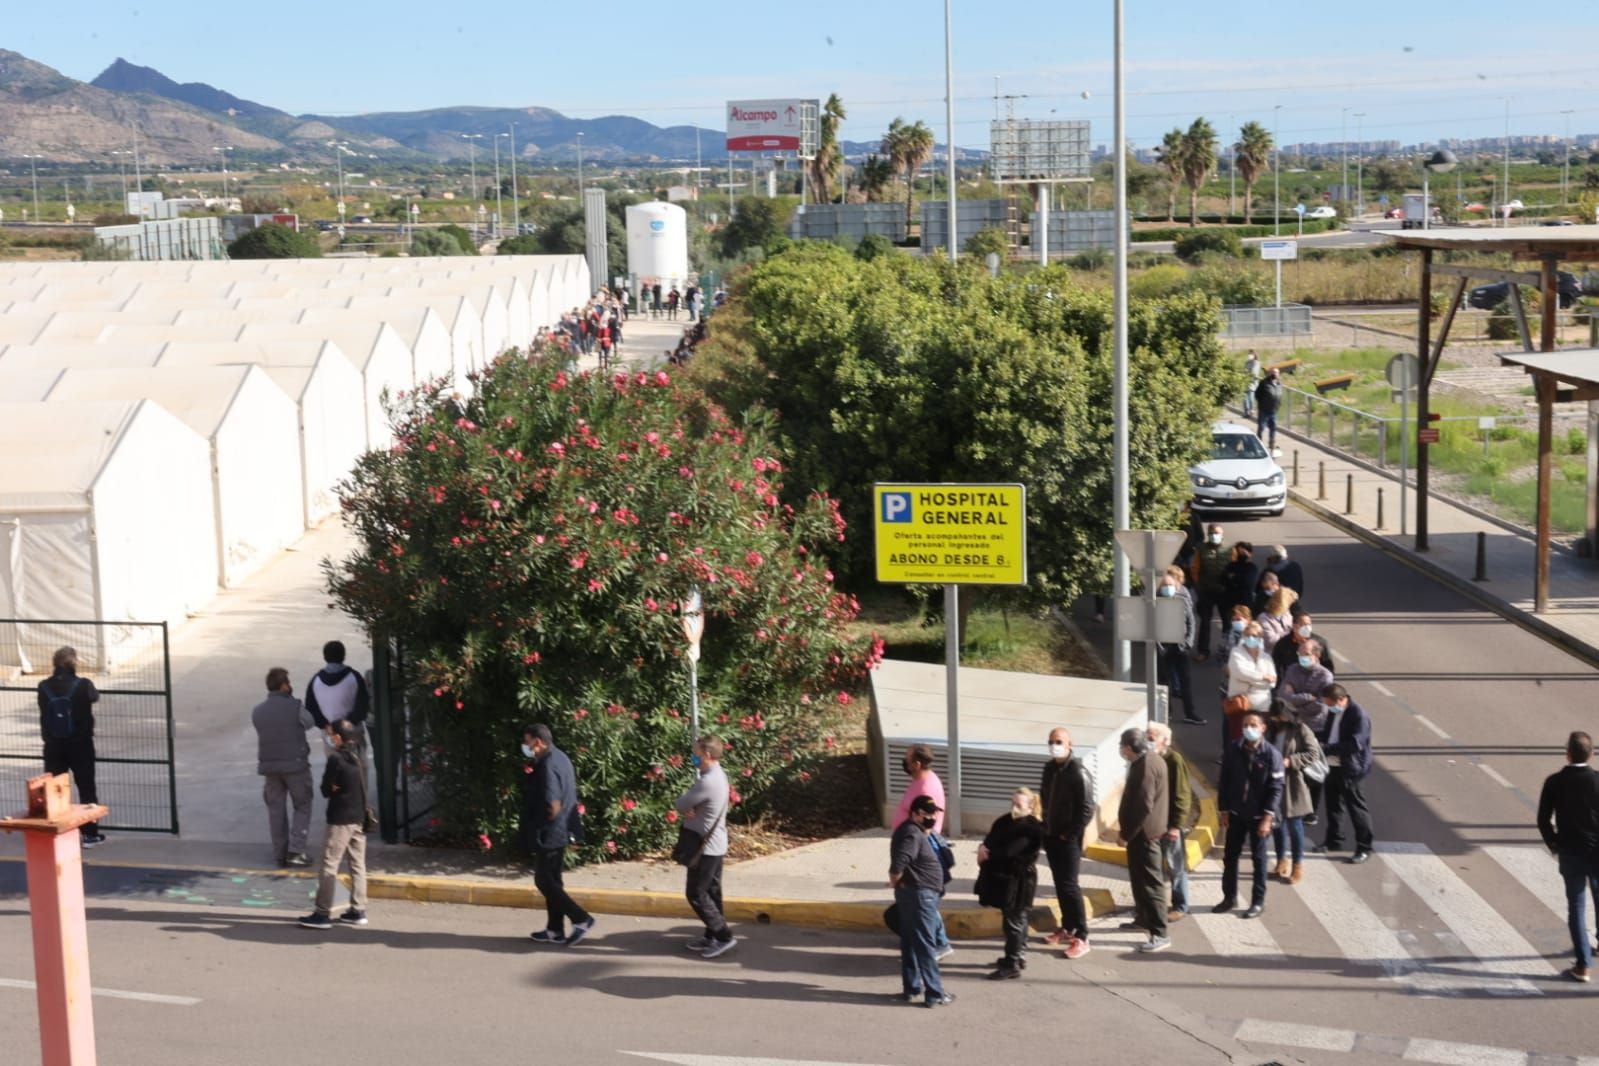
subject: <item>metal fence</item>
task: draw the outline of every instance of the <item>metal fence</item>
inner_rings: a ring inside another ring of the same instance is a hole
[[[10,800],[22,805],[26,780],[43,772],[43,744],[38,685],[51,675],[53,654],[64,645],[80,649],[80,675],[93,683],[101,695],[94,709],[97,800],[110,808],[110,816],[100,823],[105,829],[178,833],[170,656],[166,623],[0,619],[0,805]],[[123,650],[108,666],[105,657],[91,652],[114,644]]]
[[[417,827],[432,816],[437,803],[430,767],[434,755],[426,750],[419,710],[414,704],[412,687],[403,646],[375,639],[372,680],[374,713],[370,731],[377,778],[381,833],[386,842],[410,841],[419,834]]]
[[[1229,339],[1275,336],[1309,335],[1314,331],[1310,305],[1286,303],[1278,307],[1260,307],[1226,306],[1222,308],[1224,319],[1222,338]]]
[[[1400,466],[1402,457],[1408,466],[1415,462],[1416,447],[1413,442],[1405,455],[1401,457],[1402,419],[1395,416],[1382,416],[1363,411],[1299,389],[1284,387],[1278,421],[1280,426],[1325,444],[1334,450],[1373,462],[1383,469]],[[1428,425],[1455,422],[1480,423],[1480,416],[1450,416],[1430,420]],[[1495,424],[1515,425],[1525,420],[1522,416],[1494,416]],[[1417,425],[1413,410],[1409,419],[1410,432],[1413,439]]]

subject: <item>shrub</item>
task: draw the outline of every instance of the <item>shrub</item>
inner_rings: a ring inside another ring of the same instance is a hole
[[[843,630],[858,606],[836,588],[822,550],[844,541],[837,504],[816,493],[792,507],[780,503],[783,472],[760,425],[747,432],[666,374],[568,375],[561,358],[510,352],[486,369],[469,400],[446,397],[439,382],[399,402],[394,447],[365,456],[342,491],[345,516],[360,545],[352,556],[327,568],[331,590],[339,604],[381,640],[398,640],[416,675],[411,701],[420,719],[422,757],[412,769],[433,782],[444,834],[506,842],[518,825],[521,723],[546,722],[575,765],[590,859],[657,851],[676,834],[671,802],[690,782],[688,677],[678,602],[695,585],[704,594],[706,621],[700,688],[703,729],[724,736],[737,812],[757,810],[779,782],[805,780],[848,693],[880,651],[849,644]]]
[[[1189,269],[1176,264],[1161,264],[1149,268],[1131,278],[1129,282],[1129,294],[1131,298],[1148,299],[1158,299],[1173,295],[1187,288],[1192,280]]]
[[[534,255],[541,254],[540,244],[536,235],[532,234],[524,234],[504,239],[498,243],[498,255]]]
[[[1504,341],[1519,340],[1519,332],[1516,321],[1507,301],[1503,301],[1490,312],[1487,325],[1487,332],[1489,340]]]
[[[315,258],[321,255],[320,247],[312,236],[295,231],[292,227],[276,223],[265,223],[235,240],[226,248],[229,259]]]
[[[1100,248],[1094,248],[1076,254],[1065,260],[1066,265],[1076,270],[1091,271],[1099,270],[1109,265],[1112,259],[1112,254],[1108,249]]]
[[[1194,262],[1203,253],[1211,252],[1220,253],[1233,258],[1240,258],[1243,254],[1242,241],[1236,231],[1220,229],[1195,229],[1185,233],[1175,239],[1175,254],[1185,261]]]
[[[1215,297],[1221,304],[1231,306],[1263,306],[1273,302],[1275,293],[1273,282],[1264,275],[1235,263],[1220,261],[1194,270],[1192,281],[1194,287]]]
[[[966,240],[965,253],[973,256],[982,261],[990,253],[998,255],[1002,263],[1009,258],[1009,237],[1003,229],[996,227],[984,227]]]
[[[438,227],[438,232],[447,235],[456,241],[461,250],[461,254],[474,256],[478,254],[478,249],[471,234],[461,226],[451,223]]]
[[[871,261],[883,256],[892,254],[894,250],[894,243],[888,238],[880,234],[868,234],[861,239],[854,250],[855,257],[863,261]]]
[[[409,253],[413,256],[460,256],[466,254],[454,237],[440,229],[416,229],[412,234]]]

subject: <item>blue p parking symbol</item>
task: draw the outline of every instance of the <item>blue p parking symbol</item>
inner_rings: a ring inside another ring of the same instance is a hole
[[[912,523],[911,492],[884,492],[881,498],[882,518],[883,523]]]

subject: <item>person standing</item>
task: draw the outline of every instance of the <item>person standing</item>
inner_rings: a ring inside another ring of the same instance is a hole
[[[1287,702],[1274,701],[1267,725],[1267,740],[1282,756],[1285,776],[1281,807],[1272,828],[1272,841],[1276,862],[1275,875],[1293,885],[1302,881],[1304,846],[1304,819],[1315,809],[1310,772],[1318,765],[1325,772],[1325,762],[1311,727],[1297,717]]]
[[[1045,938],[1047,944],[1065,944],[1064,957],[1075,960],[1089,953],[1089,930],[1080,881],[1080,870],[1085,834],[1095,815],[1092,786],[1083,763],[1073,755],[1070,733],[1065,727],[1056,727],[1048,736],[1050,760],[1044,765],[1040,790],[1043,825],[1043,847],[1051,872],[1061,915],[1061,926]]]
[[[1244,365],[1244,369],[1247,376],[1247,384],[1243,399],[1243,413],[1246,418],[1253,417],[1255,405],[1254,400],[1254,392],[1258,385],[1261,377],[1261,363],[1255,351],[1251,348],[1247,353]]]
[[[944,812],[929,796],[922,794],[911,802],[908,818],[894,830],[890,846],[889,885],[893,888],[899,917],[900,952],[902,972],[902,999],[907,1003],[920,999],[930,1008],[951,1004],[956,998],[943,990],[936,946],[939,904],[944,884],[944,870],[928,839],[936,818]]]
[[[344,719],[356,727],[356,744],[359,749],[365,747],[365,725],[369,712],[369,697],[367,687],[360,673],[345,665],[346,649],[342,642],[333,639],[323,646],[324,668],[307,684],[305,704],[317,726],[326,730],[332,721]]]
[[[720,762],[724,749],[723,740],[713,735],[703,735],[695,742],[694,751],[699,775],[694,785],[676,800],[676,807],[686,827],[699,833],[704,842],[698,859],[687,868],[686,897],[705,928],[703,936],[688,941],[687,949],[698,951],[707,959],[715,958],[734,948],[737,942],[724,917],[722,890],[722,870],[728,847],[726,819],[730,804],[730,787]]]
[[[1181,584],[1181,578],[1169,572],[1161,576],[1157,590],[1157,597],[1177,599],[1183,605],[1184,621],[1184,636],[1180,642],[1158,644],[1158,662],[1161,681],[1167,685],[1169,702],[1180,702],[1183,708],[1183,719],[1186,724],[1203,725],[1206,720],[1195,714],[1193,696],[1189,655],[1196,638],[1196,623],[1190,600]]]
[[[1322,691],[1334,682],[1333,676],[1320,662],[1322,649],[1318,641],[1312,638],[1303,640],[1297,647],[1297,656],[1280,677],[1276,696],[1286,704],[1291,712],[1313,730],[1321,728],[1325,719],[1325,709],[1319,698]]]
[[[1226,697],[1229,708],[1224,715],[1223,732],[1224,746],[1238,735],[1244,712],[1252,712],[1263,716],[1268,708],[1277,679],[1272,661],[1265,651],[1261,625],[1257,622],[1248,622],[1244,628],[1242,638],[1228,660]]]
[[[1369,716],[1349,695],[1342,685],[1335,683],[1322,690],[1321,700],[1327,709],[1327,722],[1318,736],[1329,768],[1325,788],[1328,827],[1324,843],[1314,850],[1323,853],[1342,850],[1342,824],[1344,809],[1348,809],[1355,840],[1355,849],[1348,861],[1351,865],[1367,862],[1374,847],[1370,815],[1363,792],[1363,783],[1372,766],[1371,740],[1372,728]]]
[[[1037,859],[1043,840],[1040,799],[1030,788],[1017,788],[1012,796],[1010,812],[996,819],[978,850],[979,873],[976,888],[981,904],[1001,909],[1004,935],[1004,955],[997,960],[989,980],[1018,979],[1026,965],[1026,947],[1029,915],[1037,890]]]
[[[263,798],[268,810],[270,835],[276,864],[280,866],[306,867],[311,863],[305,852],[312,810],[312,781],[306,733],[316,727],[312,716],[294,696],[288,670],[274,666],[266,675],[267,699],[252,709],[251,720],[258,739],[258,774],[263,777]],[[291,824],[286,805],[292,801],[293,815]]]
[[[366,926],[367,879],[365,863],[367,794],[365,769],[357,753],[358,726],[340,718],[329,725],[329,742],[331,748],[321,783],[321,794],[328,799],[326,818],[327,828],[313,912],[298,921],[302,927],[319,930],[332,929],[331,909],[338,884],[337,875],[340,864],[347,858],[351,881],[351,905],[339,918],[341,925]]]
[[[1267,558],[1266,571],[1277,575],[1282,586],[1292,589],[1296,595],[1296,603],[1301,603],[1304,597],[1305,583],[1303,568],[1296,560],[1290,559],[1286,546],[1280,545],[1273,545]]]
[[[1224,574],[1225,596],[1225,609],[1229,617],[1234,607],[1241,605],[1250,607],[1253,615],[1254,595],[1259,576],[1258,566],[1253,562],[1253,545],[1246,541],[1239,541],[1233,546],[1230,559],[1226,566]]]
[[[935,837],[943,832],[943,814],[946,798],[944,787],[933,767],[934,758],[931,748],[924,744],[916,744],[908,748],[902,766],[911,781],[896,808],[892,828],[896,828],[908,818],[915,800],[923,796],[931,798],[937,809],[931,831]],[[954,953],[941,913],[936,913],[936,949],[939,960]]]
[[[1150,745],[1166,764],[1169,796],[1167,826],[1161,841],[1163,862],[1170,889],[1169,922],[1181,921],[1189,912],[1186,836],[1198,821],[1199,803],[1192,787],[1191,772],[1185,758],[1171,746],[1172,734],[1169,726],[1164,723],[1149,723],[1146,732]]]
[[[1161,841],[1167,829],[1170,799],[1166,765],[1160,757],[1153,756],[1144,731],[1129,727],[1121,736],[1120,752],[1128,767],[1118,818],[1120,843],[1124,844],[1135,908],[1134,919],[1123,926],[1140,928],[1148,934],[1148,940],[1136,948],[1141,953],[1158,952],[1171,946],[1167,931],[1169,900],[1168,887],[1164,879]]]
[[[1281,400],[1282,392],[1279,369],[1272,367],[1254,389],[1254,396],[1257,407],[1257,435],[1265,442],[1267,430],[1270,430],[1270,442],[1268,447],[1273,454],[1277,454],[1277,415]]]
[[[1290,663],[1294,661],[1303,642],[1314,639],[1320,646],[1319,664],[1333,675],[1337,674],[1330,645],[1323,635],[1315,630],[1312,616],[1296,604],[1293,619],[1293,630],[1289,640],[1280,640],[1273,648],[1272,655],[1279,678],[1284,675]]]
[[[1575,964],[1564,973],[1568,978],[1586,984],[1590,979],[1594,951],[1585,925],[1589,892],[1599,906],[1599,775],[1592,770],[1593,740],[1587,732],[1571,732],[1566,747],[1567,766],[1547,778],[1541,790],[1536,823],[1544,843],[1557,858],[1567,900],[1568,926],[1575,953]]]
[[[1192,577],[1196,592],[1196,613],[1197,641],[1195,656],[1196,661],[1203,661],[1210,655],[1211,641],[1210,615],[1214,610],[1218,621],[1224,625],[1227,615],[1227,569],[1229,562],[1229,552],[1223,545],[1224,531],[1221,525],[1212,523],[1208,528],[1205,539],[1196,549],[1192,562]]]
[[[1281,753],[1265,740],[1265,724],[1263,715],[1252,711],[1243,717],[1241,737],[1226,748],[1218,786],[1218,810],[1225,839],[1222,884],[1223,899],[1213,907],[1213,913],[1227,913],[1236,907],[1240,857],[1246,840],[1251,850],[1253,880],[1251,906],[1244,912],[1244,918],[1256,918],[1264,911],[1267,883],[1267,839],[1271,836],[1283,790],[1285,775]]]
[[[536,943],[576,945],[592,931],[596,920],[570,897],[563,885],[566,849],[575,840],[582,840],[574,769],[568,756],[553,744],[553,734],[545,723],[527,724],[522,730],[521,755],[532,762],[531,771],[523,775],[521,830],[533,857],[535,885],[546,904],[546,927],[529,935]],[[567,920],[571,921],[571,932],[567,934]]]
[[[70,773],[80,804],[98,804],[93,706],[100,698],[100,694],[91,680],[77,676],[78,654],[74,648],[65,645],[53,653],[53,676],[40,682],[37,688],[45,772],[52,775]],[[81,826],[80,844],[84,848],[94,848],[107,840],[95,822]]]

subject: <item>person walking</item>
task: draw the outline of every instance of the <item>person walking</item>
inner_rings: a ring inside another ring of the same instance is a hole
[[[367,686],[361,674],[344,664],[348,653],[342,641],[334,640],[323,645],[324,668],[315,675],[307,686],[305,704],[317,726],[326,730],[332,721],[344,719],[357,728],[357,748],[365,747],[365,723],[368,717],[370,704]]]
[[[686,946],[710,960],[736,948],[737,942],[726,921],[723,908],[722,881],[723,866],[728,847],[726,819],[730,805],[730,786],[720,763],[725,744],[719,737],[707,734],[696,739],[694,753],[698,767],[698,776],[694,785],[677,799],[675,806],[686,828],[699,834],[704,841],[697,860],[688,866],[685,891],[689,903],[705,927],[703,935],[690,940]]]
[[[934,758],[931,748],[924,744],[916,744],[907,749],[902,766],[910,781],[896,808],[892,828],[896,828],[908,818],[915,800],[924,796],[931,798],[938,809],[935,814],[932,834],[936,838],[942,834],[944,808],[946,799],[944,787],[938,775],[933,769]],[[940,961],[954,952],[941,913],[935,915],[936,923],[936,951]]]
[[[1297,717],[1289,705],[1280,700],[1274,701],[1267,725],[1267,740],[1281,755],[1285,774],[1281,807],[1272,827],[1272,840],[1276,863],[1275,874],[1292,885],[1302,880],[1304,849],[1304,818],[1315,809],[1310,785],[1317,776],[1325,778],[1327,767],[1319,745],[1311,728]]]
[[[1184,636],[1180,642],[1158,644],[1158,663],[1162,682],[1167,684],[1170,702],[1180,702],[1183,708],[1183,719],[1186,724],[1203,725],[1207,721],[1195,713],[1194,706],[1189,655],[1196,638],[1196,623],[1190,600],[1181,584],[1181,578],[1168,572],[1159,579],[1157,594],[1159,598],[1174,598],[1182,601],[1184,614]]]
[[[677,318],[681,296],[679,289],[674,284],[671,288],[667,296],[667,306],[669,319],[674,320]]]
[[[1187,835],[1197,823],[1199,815],[1199,801],[1192,788],[1191,771],[1184,757],[1171,746],[1172,734],[1169,726],[1164,723],[1149,723],[1146,732],[1150,745],[1166,764],[1169,798],[1166,832],[1161,841],[1164,868],[1170,887],[1170,904],[1167,917],[1169,922],[1180,921],[1189,914],[1188,879],[1186,844]]]
[[[94,705],[101,696],[91,680],[77,676],[78,654],[71,646],[63,646],[52,657],[53,674],[37,685],[37,701],[39,709],[45,773],[53,775],[69,773],[81,804],[97,804],[96,762]],[[104,843],[106,838],[93,821],[80,827],[80,843],[83,848],[92,848]]]
[[[1192,576],[1196,594],[1196,615],[1197,641],[1195,653],[1195,661],[1203,661],[1210,655],[1211,643],[1210,615],[1214,611],[1218,621],[1224,625],[1228,610],[1227,597],[1227,567],[1231,560],[1229,550],[1223,546],[1224,530],[1221,525],[1213,523],[1208,527],[1204,541],[1196,549],[1192,562]]]
[[[989,976],[991,980],[1016,979],[1025,968],[1029,913],[1033,905],[1037,884],[1037,859],[1043,840],[1040,798],[1030,789],[1022,787],[1012,793],[1010,812],[996,819],[978,850],[979,871],[975,888],[980,904],[1001,910],[1004,935],[1004,953]]]
[[[1344,810],[1348,810],[1355,841],[1355,850],[1347,862],[1359,865],[1369,860],[1374,844],[1372,824],[1363,791],[1363,783],[1372,768],[1372,726],[1368,714],[1350,698],[1344,686],[1335,682],[1322,691],[1321,700],[1327,709],[1327,722],[1317,736],[1329,767],[1325,788],[1328,822],[1325,840],[1315,850],[1321,854],[1342,850],[1342,823]]]
[[[1056,727],[1048,736],[1049,761],[1044,764],[1040,789],[1043,824],[1043,848],[1050,868],[1061,915],[1060,927],[1044,938],[1047,944],[1064,945],[1064,958],[1076,960],[1090,952],[1089,931],[1080,880],[1080,870],[1085,834],[1095,815],[1092,785],[1082,761],[1073,755],[1071,736],[1066,727]]]
[[[1238,736],[1241,730],[1243,715],[1247,713],[1264,714],[1268,708],[1277,679],[1272,661],[1265,651],[1262,630],[1259,622],[1248,622],[1245,627],[1239,645],[1229,658],[1224,723],[1224,747]]]
[[[1589,983],[1593,961],[1593,948],[1586,925],[1589,892],[1599,907],[1599,775],[1592,769],[1593,741],[1588,732],[1571,732],[1566,747],[1566,766],[1546,779],[1541,790],[1537,813],[1537,825],[1544,843],[1557,858],[1567,900],[1568,927],[1576,958],[1564,975],[1577,982]]]
[[[1243,414],[1246,419],[1253,417],[1255,408],[1254,393],[1262,376],[1261,363],[1255,351],[1251,348],[1247,353],[1244,365],[1244,370],[1247,377],[1247,383],[1243,398]]]
[[[1161,841],[1167,829],[1170,799],[1166,765],[1160,757],[1153,755],[1143,729],[1129,728],[1121,735],[1120,752],[1128,767],[1118,815],[1119,841],[1125,847],[1135,914],[1122,928],[1139,928],[1147,933],[1148,939],[1136,949],[1142,953],[1154,953],[1170,947],[1168,929],[1169,891],[1163,875]]]
[[[1282,392],[1279,370],[1274,367],[1267,372],[1265,376],[1255,387],[1254,396],[1257,407],[1257,435],[1264,443],[1268,428],[1270,432],[1270,442],[1268,447],[1273,454],[1278,454],[1277,443],[1277,415],[1281,400]]]
[[[332,929],[331,910],[338,885],[337,875],[340,864],[347,858],[351,882],[351,904],[337,919],[341,925],[366,926],[367,879],[365,866],[367,793],[365,769],[357,753],[358,726],[343,718],[330,723],[328,742],[331,748],[321,783],[321,794],[328,799],[326,818],[327,827],[313,912],[298,921],[302,927],[319,930]]]
[[[251,721],[258,738],[258,774],[263,777],[263,798],[268,811],[269,829],[275,862],[279,866],[305,867],[311,864],[305,852],[312,811],[313,792],[307,732],[317,727],[311,715],[294,695],[287,669],[275,666],[266,673],[267,699],[252,709]],[[293,814],[291,824],[287,804],[292,802]]]
[[[919,796],[911,803],[909,817],[894,830],[890,845],[889,885],[893,889],[898,913],[903,1002],[915,1002],[918,998],[929,1008],[951,1004],[955,997],[943,989],[936,947],[939,901],[944,889],[944,868],[928,839],[936,818],[944,812],[928,795]]]
[[[1263,715],[1253,712],[1245,714],[1240,738],[1229,745],[1224,756],[1218,787],[1218,805],[1221,827],[1225,835],[1222,900],[1212,908],[1214,914],[1226,913],[1236,908],[1240,858],[1246,840],[1251,850],[1253,883],[1250,907],[1244,913],[1245,918],[1257,918],[1264,910],[1267,885],[1266,839],[1271,835],[1283,791],[1285,776],[1281,752],[1265,741],[1265,723]]]
[[[521,833],[533,858],[535,886],[546,903],[546,927],[529,934],[534,943],[576,945],[592,931],[596,920],[569,895],[564,886],[565,855],[568,845],[582,840],[581,817],[579,813],[574,769],[568,756],[554,744],[552,731],[543,722],[523,726],[520,754],[532,763],[522,777]]]

